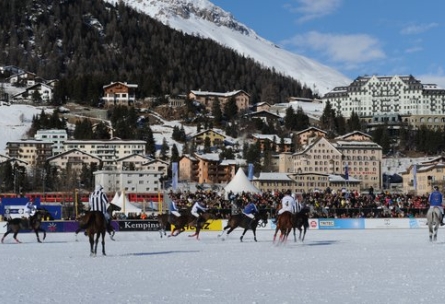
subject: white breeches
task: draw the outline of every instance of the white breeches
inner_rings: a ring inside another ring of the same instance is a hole
[[[254,219],[254,214],[247,214],[243,212],[244,215],[252,219]]]
[[[430,209],[433,209],[435,207],[439,208],[441,212],[442,216],[444,213],[444,211],[443,206],[430,206],[429,210]]]
[[[192,210],[191,214],[195,217],[198,218],[199,216],[200,215],[196,212],[193,212]]]
[[[182,215],[177,211],[171,211],[171,215],[172,214],[177,217],[180,217]]]

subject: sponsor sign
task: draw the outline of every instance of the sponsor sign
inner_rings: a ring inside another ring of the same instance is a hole
[[[119,231],[157,231],[159,230],[159,226],[158,221],[154,220],[120,220],[122,221],[118,221],[119,227]]]
[[[9,218],[7,217],[14,218],[19,218],[24,216],[25,205],[6,205],[4,210],[4,214],[5,218]]]
[[[204,224],[201,230],[202,231],[222,231],[223,227],[222,220],[210,220],[205,223]],[[185,226],[185,231],[195,231],[195,227],[187,226]],[[171,225],[171,229],[173,232],[174,226],[174,225]]]
[[[392,229],[409,228],[409,219],[403,218],[377,218],[373,219],[366,219],[365,222],[365,229]]]
[[[309,219],[309,229],[318,229],[319,225],[318,227],[318,220],[316,219]]]
[[[364,229],[365,227],[365,220],[361,218],[355,218],[353,219],[318,219],[318,229],[322,230],[339,229]]]

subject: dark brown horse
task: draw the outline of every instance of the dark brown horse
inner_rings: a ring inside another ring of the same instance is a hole
[[[301,211],[293,215],[292,222],[293,229],[294,241],[297,242],[296,233],[296,229],[300,230],[299,231],[299,241],[304,242],[305,235],[307,230],[309,226],[309,209],[304,207]]]
[[[204,226],[208,220],[216,219],[216,217],[212,212],[207,212],[201,213],[199,218],[194,217],[190,212],[186,213],[176,218],[176,223],[173,230],[169,236],[169,237],[173,236],[177,236],[181,233],[186,230],[187,227],[191,228],[195,228],[195,233],[188,237],[196,237],[196,239],[199,239],[199,235],[200,231]]]
[[[273,239],[274,244],[275,242],[278,231],[280,231],[279,243],[283,243],[287,241],[288,236],[293,227],[292,222],[292,213],[288,211],[284,211],[281,215],[278,216],[277,221],[275,233]]]
[[[239,214],[231,215],[226,226],[224,228],[222,233],[217,237],[222,237],[222,240],[224,240],[224,232],[228,236],[232,231],[238,227],[245,228],[242,234],[240,238],[241,243],[245,234],[248,230],[252,230],[254,237],[254,241],[257,242],[256,235],[256,229],[261,220],[261,224],[266,225],[268,221],[268,214],[266,210],[260,210],[255,216],[253,220],[249,218],[243,214]]]
[[[109,205],[107,209],[107,212],[109,215],[111,219],[113,211],[120,211],[121,209],[121,207],[111,203],[109,203]],[[107,224],[107,232],[109,233],[110,237],[111,240],[115,241],[114,239],[115,231],[112,225],[111,224],[111,220],[109,224]],[[86,229],[80,225],[80,220],[79,222],[79,226],[77,230],[75,232],[76,240],[77,242],[77,236],[80,231]],[[85,211],[80,214],[79,219],[85,215],[85,214],[90,211]],[[85,234],[86,235],[87,235],[86,231]]]
[[[89,238],[90,248],[90,256],[97,256],[97,250],[99,239],[101,236],[102,251],[103,255],[106,255],[105,250],[105,240],[106,226],[107,226],[105,217],[103,213],[99,211],[88,211],[78,219],[79,223],[79,229],[86,229],[86,234]]]
[[[34,215],[33,215],[28,218],[18,218],[10,219],[6,222],[8,227],[6,232],[3,236],[1,242],[3,243],[6,236],[12,232],[13,232],[13,238],[17,243],[21,243],[17,238],[18,232],[21,230],[32,230],[36,233],[37,240],[40,244],[42,242],[39,236],[39,232],[43,232],[43,241],[46,237],[46,231],[40,227],[43,220],[50,213],[45,209],[37,209]]]
[[[179,218],[172,214],[164,213],[162,214],[158,214],[157,218],[159,227],[160,237],[166,236],[166,232],[171,226],[172,225],[177,226],[177,219]],[[191,211],[187,210],[180,210],[181,216],[182,216]]]

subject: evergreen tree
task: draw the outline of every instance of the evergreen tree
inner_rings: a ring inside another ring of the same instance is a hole
[[[235,98],[233,97],[232,97],[225,103],[224,108],[224,113],[227,118],[232,119],[236,118],[238,113],[238,109]]]
[[[211,142],[210,138],[206,136],[204,140],[204,153],[210,153],[211,151]]]
[[[322,114],[320,118],[320,124],[322,129],[328,131],[328,138],[333,138],[335,135],[334,131],[335,129],[335,111],[332,107],[329,101],[327,101],[324,109]]]
[[[215,99],[212,105],[212,115],[214,119],[215,124],[218,126],[220,125],[222,121],[223,115],[220,102],[218,98],[215,98]]]
[[[306,129],[310,126],[310,123],[309,116],[305,114],[302,108],[303,107],[299,107],[298,106],[297,111],[294,116],[295,118],[295,125],[293,129],[293,130],[300,131]]]
[[[296,119],[294,110],[292,106],[288,106],[286,110],[284,120],[284,125],[287,130],[294,130],[295,124]]]
[[[166,139],[164,136],[160,152],[160,159],[164,160],[164,161],[168,159],[168,155],[169,147]]]
[[[359,117],[358,114],[355,113],[355,111],[352,111],[351,115],[348,121],[347,122],[347,128],[348,132],[359,131],[363,130],[362,129],[361,122]]]
[[[110,139],[110,136],[107,125],[102,121],[100,121],[96,126],[94,130],[93,137],[93,139],[104,140]]]
[[[155,141],[152,130],[151,130],[150,126],[146,126],[145,132],[144,139],[146,142],[146,153],[151,157],[155,157],[156,151],[156,146]]]
[[[179,157],[179,152],[177,147],[174,143],[171,149],[171,160],[172,164],[174,162],[179,162],[180,156]]]

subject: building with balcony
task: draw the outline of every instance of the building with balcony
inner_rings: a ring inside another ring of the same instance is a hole
[[[205,107],[207,111],[211,112],[212,110],[213,104],[217,98],[223,111],[225,105],[229,100],[234,99],[237,106],[239,112],[245,112],[249,108],[250,104],[250,95],[243,90],[239,90],[223,93],[217,92],[213,92],[197,90],[191,90],[188,95],[189,100],[195,100],[201,104]]]
[[[117,106],[117,105],[126,106],[131,106],[135,104],[136,98],[136,93],[138,86],[137,84],[129,84],[126,82],[112,82],[109,84],[103,86],[104,95],[103,95],[102,99],[106,107]]]
[[[236,168],[244,162],[240,160],[220,160],[218,153],[199,154],[195,153],[193,156],[189,155],[183,155],[179,162],[179,180],[185,180],[191,182],[216,184],[227,183],[232,179],[236,172]]]
[[[405,171],[401,173],[403,181],[402,188],[403,193],[410,193],[416,195],[427,195],[432,192],[434,186],[438,186],[440,191],[443,192],[445,191],[445,156],[440,156],[433,159],[409,166]]]
[[[66,151],[74,149],[77,149],[96,156],[102,160],[104,170],[115,170],[117,165],[117,160],[132,155],[139,154],[145,157],[146,153],[146,141],[140,140],[123,140],[119,138],[113,138],[109,140],[68,140],[64,142],[64,150]]]
[[[323,137],[319,137],[313,140],[306,146],[294,153],[280,153],[279,172],[291,174],[305,175],[316,174],[326,179],[324,183],[328,183],[327,176],[332,175],[344,176],[346,179],[352,178],[360,181],[360,189],[367,189],[371,186],[376,189],[381,189],[382,169],[381,170],[382,159],[382,148],[377,144],[369,140],[357,140],[361,135],[354,132],[345,137],[341,137],[331,140]],[[299,185],[308,189],[307,185]]]
[[[95,184],[99,184],[103,186],[105,193],[114,193],[118,191],[124,191],[127,193],[156,193],[163,190],[162,177],[168,173],[164,172],[144,171],[146,170],[137,171],[107,170],[105,171],[97,171],[93,173]]]
[[[348,119],[354,111],[361,119],[370,124],[377,123],[379,119],[387,120],[388,123],[396,124],[405,123],[417,127],[423,124],[433,127],[441,127],[445,121],[445,90],[434,84],[422,84],[421,81],[411,75],[401,76],[363,76],[356,79],[348,86],[334,88],[334,89],[323,96],[322,100],[324,107],[328,101],[335,111]],[[393,121],[391,118],[398,117]]]
[[[38,130],[34,137],[36,140],[40,140],[52,143],[52,151],[53,155],[56,155],[61,153],[65,151],[63,147],[63,143],[68,139],[68,135],[66,131],[67,130],[57,129],[53,129],[49,130]]]
[[[13,141],[7,142],[6,147],[6,155],[11,158],[14,158],[28,164],[28,167],[43,167],[47,158],[52,156],[52,149],[53,143],[41,140],[21,140],[19,141]]]
[[[78,149],[73,149],[50,157],[46,160],[51,167],[57,167],[55,168],[66,170],[69,172],[76,172],[80,174],[83,167],[85,166],[90,169],[95,170],[100,170],[102,167],[102,160],[98,157],[94,155],[84,152]]]

